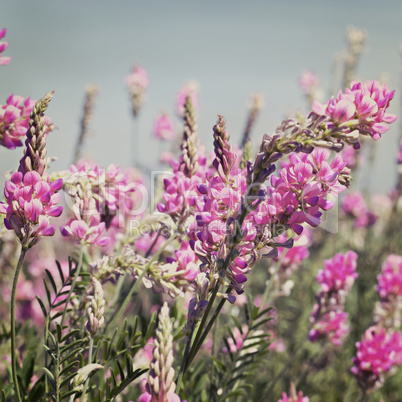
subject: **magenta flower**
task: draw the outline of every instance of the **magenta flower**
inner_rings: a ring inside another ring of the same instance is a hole
[[[163,141],[173,141],[176,137],[176,133],[174,129],[173,121],[171,119],[167,114],[163,113],[157,117],[157,118],[154,125],[154,136],[158,139],[162,140]]]
[[[345,254],[338,253],[330,259],[324,262],[325,269],[318,271],[317,279],[321,286],[321,291],[328,293],[338,292],[342,290],[347,292],[349,291],[358,275],[356,272],[357,260],[357,255],[354,251],[349,251]]]
[[[309,398],[303,396],[303,392],[301,390],[297,393],[295,385],[293,382],[291,382],[289,396],[284,392],[282,394],[282,398],[279,399],[278,402],[309,402]]]
[[[341,345],[345,336],[345,335],[349,333],[349,325],[347,324],[347,320],[348,314],[342,311],[331,311],[331,312],[324,314],[319,320],[315,322],[313,327],[309,333],[309,339],[312,343],[320,339],[328,339],[332,343],[337,346]],[[314,309],[318,309],[318,305],[316,305]]]
[[[381,274],[377,275],[378,284],[376,288],[379,294],[382,299],[387,299],[393,296],[402,296],[402,256],[394,255],[390,255],[386,260],[383,265]]]
[[[356,192],[357,193],[350,193],[346,194],[342,202],[342,210],[347,214],[352,217],[355,221],[355,227],[358,228],[372,226],[376,221],[377,217],[371,212],[370,212],[362,195]]]
[[[0,65],[8,65],[11,59],[11,57],[9,57],[1,56],[2,52],[3,52],[7,49],[8,45],[8,43],[6,42],[1,42],[0,40]],[[0,29],[0,39],[1,39],[5,36],[6,32],[6,29],[4,28],[2,29]]]
[[[386,332],[385,328],[376,326],[367,329],[361,342],[356,342],[357,354],[353,359],[354,367],[351,368],[351,371],[355,376],[361,388],[365,390],[372,390],[381,386],[384,380],[384,375],[394,367],[402,364],[402,333],[398,331],[392,331]]]

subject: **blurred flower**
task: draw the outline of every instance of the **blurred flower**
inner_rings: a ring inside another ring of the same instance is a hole
[[[10,63],[11,57],[9,57],[1,56],[2,52],[6,50],[8,46],[8,43],[6,42],[1,42],[0,40],[0,65],[6,65]],[[0,29],[0,39],[1,39],[5,36],[6,32],[6,29],[4,28],[2,29]]]
[[[144,99],[145,91],[149,84],[148,76],[146,70],[139,66],[134,66],[133,70],[126,78],[126,83],[132,103],[132,111],[135,118],[138,115],[140,107],[142,106]]]
[[[181,118],[184,114],[186,99],[188,97],[190,97],[192,106],[194,110],[198,110],[198,96],[199,86],[198,82],[193,80],[186,83],[181,89],[177,97],[176,104],[176,112]]]
[[[394,367],[402,364],[402,332],[386,331],[384,327],[374,326],[367,329],[361,342],[356,342],[357,354],[353,359],[354,367],[351,368],[351,372],[355,375],[360,387],[364,390],[373,390],[379,388],[382,384],[384,380],[384,375]]]
[[[173,121],[171,119],[167,114],[163,113],[157,117],[157,118],[154,125],[154,136],[158,139],[162,140],[163,141],[171,141],[175,139],[176,137],[176,133],[174,129]]]

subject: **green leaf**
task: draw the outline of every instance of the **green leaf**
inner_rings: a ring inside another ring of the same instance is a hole
[[[117,396],[119,394],[133,381],[140,376],[148,371],[148,369],[137,369],[129,376],[116,387],[111,391],[110,395],[112,398]]]
[[[55,380],[53,375],[46,367],[42,367],[42,369],[48,378],[49,380],[53,385],[54,387],[55,383]]]
[[[56,322],[55,325],[56,323],[56,330],[58,343],[61,343],[62,335],[62,329],[59,323]]]
[[[74,361],[72,362],[63,368],[64,369],[60,372],[60,376],[62,376],[68,373],[73,367],[77,365],[78,362],[76,361]]]
[[[66,340],[73,336],[74,336],[80,333],[80,330],[79,329],[75,329],[73,330],[65,335],[65,336],[61,338],[60,343],[62,343],[66,342]]]
[[[57,287],[55,283],[54,279],[52,275],[48,269],[45,269],[45,271],[49,280],[51,284],[55,294],[57,294]]]
[[[48,304],[50,307],[52,303],[51,302],[51,294],[46,280],[44,278],[43,280],[45,287],[46,295],[48,300]]]
[[[56,260],[56,262],[55,260],[57,266],[61,281],[62,284],[66,283],[65,282],[64,274],[63,273],[60,262]]]
[[[30,392],[28,396],[28,401],[37,401],[41,400],[42,396],[44,395],[45,389],[44,382],[39,379],[35,384]]]
[[[46,309],[41,299],[36,295],[37,296],[35,296],[41,308],[42,312],[44,315],[44,316],[46,320],[47,314]]]
[[[116,360],[117,365],[119,370],[121,380],[124,380],[125,378],[125,376],[124,371],[119,361],[120,360]]]
[[[128,332],[129,331],[124,331],[119,338],[116,344],[116,349],[119,350],[120,350],[120,346],[121,346],[123,342],[125,337],[127,336]]]
[[[59,364],[62,365],[66,362],[72,357],[77,355],[77,354],[82,352],[85,349],[81,348],[77,350],[75,350],[75,349],[70,352],[61,359]]]
[[[60,388],[62,388],[66,385],[71,382],[71,380],[79,373],[75,372],[68,375],[68,376],[64,378],[62,382],[60,384]]]
[[[150,337],[151,337],[152,333],[153,330],[156,322],[156,318],[157,314],[158,313],[154,312],[151,317],[149,325],[144,337],[144,342],[147,342]]]

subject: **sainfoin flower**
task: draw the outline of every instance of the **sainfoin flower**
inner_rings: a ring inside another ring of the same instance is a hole
[[[36,101],[32,101],[28,96],[27,100],[20,96],[10,95],[7,100],[5,105],[0,105],[0,145],[2,145],[9,149],[14,149],[19,146],[23,145],[22,140],[25,136],[29,126],[29,116],[32,111]]]
[[[132,103],[132,111],[135,118],[138,114],[139,110],[142,105],[144,98],[145,91],[149,84],[148,76],[146,70],[139,66],[134,66],[132,71],[126,78],[126,83]]]
[[[293,382],[292,382],[290,386],[290,388],[289,397],[284,391],[282,394],[282,398],[279,399],[278,402],[309,402],[309,398],[303,396],[303,392],[301,391],[300,390],[297,394],[296,388]]]
[[[111,239],[103,236],[105,230],[114,225],[117,227],[124,224],[119,219],[124,219],[124,215],[132,205],[132,201],[129,196],[135,189],[127,183],[127,178],[121,171],[118,166],[111,165],[106,169],[99,168],[97,165],[92,166],[88,163],[83,162],[70,167],[71,176],[66,181],[65,190],[72,198],[73,203],[72,210],[75,217],[68,221],[66,225],[61,227],[61,232],[63,236],[72,236],[82,242],[89,244],[97,244],[103,246],[107,245]]]
[[[355,376],[361,388],[365,390],[370,390],[375,389],[381,386],[384,380],[384,375],[392,368],[402,364],[402,333],[398,331],[388,331],[384,328],[379,326],[373,326],[366,330],[361,342],[356,342],[357,354],[353,359],[354,367],[351,368],[351,371]]]
[[[325,269],[318,271],[317,280],[320,284],[320,292],[316,295],[317,302],[314,306],[310,319],[312,327],[309,333],[309,341],[314,342],[320,339],[327,339],[335,345],[340,346],[344,338],[349,331],[349,327],[347,323],[347,318],[348,314],[344,311],[344,302],[347,292],[349,292],[357,276],[356,270],[357,260],[357,255],[354,251],[349,251],[345,254],[339,253],[329,260],[324,263]]]
[[[49,223],[49,217],[57,217],[62,213],[63,207],[55,205],[60,201],[61,195],[56,192],[61,188],[63,183],[62,178],[51,183],[48,177],[42,178],[36,171],[31,172],[27,172],[24,176],[21,172],[17,172],[12,175],[11,180],[6,182],[4,193],[8,204],[0,203],[0,213],[6,214],[6,218],[4,222],[7,229],[14,230],[21,242],[30,239],[39,238],[45,236],[52,236],[55,231],[55,225]]]
[[[385,84],[381,84],[377,81],[368,81],[363,84],[359,83],[353,81],[350,89],[345,89],[345,92],[340,91],[336,98],[332,98],[325,104],[321,104],[315,100],[313,103],[313,112],[321,116],[328,116],[333,123],[340,126],[345,123],[350,129],[350,131],[357,130],[364,135],[369,135],[375,140],[379,139],[390,128],[388,124],[393,123],[397,118],[397,116],[386,112],[390,102],[394,98],[395,91],[390,91]]]
[[[55,226],[50,224],[49,217],[58,217],[62,212],[63,208],[55,205],[60,201],[60,194],[56,194],[63,184],[63,180],[59,179],[52,182],[46,172],[46,118],[43,114],[53,96],[53,92],[45,95],[41,100],[36,103],[30,116],[29,127],[25,143],[26,147],[18,169],[5,184],[4,194],[6,199],[6,204],[0,202],[0,213],[7,214],[4,222],[7,229],[13,230],[24,248],[29,248],[36,244],[42,236],[52,236],[55,231]]]
[[[6,57],[1,55],[7,48],[8,47],[8,43],[6,42],[1,42],[0,40],[0,65],[6,65],[10,63],[11,57]],[[0,29],[0,39],[1,39],[5,36],[6,32],[6,29],[4,28],[2,29]]]
[[[159,315],[159,321],[158,328],[156,332],[156,338],[154,341],[153,360],[151,363],[151,369],[149,373],[148,379],[143,379],[140,386],[142,393],[138,402],[181,402],[180,397],[175,393],[176,385],[174,379],[175,372],[172,366],[173,362],[173,349],[172,344],[173,340],[172,329],[172,323],[170,322],[169,311],[166,301]]]
[[[394,255],[390,255],[386,260],[383,265],[381,274],[377,276],[378,283],[377,290],[379,294],[382,299],[387,299],[393,296],[402,296],[402,256]]]
[[[154,136],[158,139],[165,141],[171,141],[175,139],[176,137],[176,133],[174,129],[173,121],[171,119],[167,114],[163,113],[161,113],[157,118],[154,125]]]

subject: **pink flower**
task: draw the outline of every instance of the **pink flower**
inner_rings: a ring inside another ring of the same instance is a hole
[[[6,228],[15,231],[20,241],[25,241],[30,238],[30,245],[35,244],[42,236],[52,236],[55,230],[55,226],[49,224],[49,217],[57,217],[61,215],[63,207],[55,205],[60,201],[61,196],[57,192],[63,185],[62,178],[52,182],[46,174],[42,177],[36,171],[28,172],[24,175],[20,172],[16,172],[11,176],[11,180],[6,182],[4,192],[7,202],[6,204],[0,203],[0,213],[6,214],[4,221]]]
[[[341,345],[345,335],[349,333],[349,327],[347,321],[348,314],[344,312],[340,311],[336,312],[332,311],[331,312],[324,314],[319,320],[315,322],[313,327],[309,333],[309,339],[312,343],[320,339],[329,339],[334,345],[339,346]]]
[[[356,272],[357,260],[357,255],[354,251],[349,251],[345,254],[338,253],[329,260],[326,260],[324,264],[325,268],[318,272],[317,279],[321,286],[321,290],[326,293],[344,291],[349,291],[358,275]]]
[[[11,57],[9,57],[1,56],[2,52],[6,50],[8,46],[8,43],[6,42],[1,42],[0,40],[0,65],[8,65],[11,59]],[[1,39],[5,36],[6,32],[6,29],[4,28],[2,29],[0,29],[0,39]]]
[[[303,71],[299,79],[299,84],[304,94],[308,95],[317,87],[319,83],[319,79],[317,75],[311,71]]]
[[[133,70],[126,78],[126,83],[129,88],[133,90],[137,90],[137,88],[143,90],[144,90],[148,87],[149,83],[149,81],[147,71],[143,68],[139,66],[134,66]]]
[[[132,103],[132,111],[135,118],[138,114],[139,110],[143,103],[144,99],[145,92],[149,84],[148,76],[146,70],[139,66],[134,66],[132,73],[127,76],[125,81],[127,86],[128,90]]]
[[[362,134],[369,135],[375,140],[379,139],[383,133],[389,130],[388,124],[392,123],[397,119],[396,115],[386,113],[389,103],[393,99],[395,91],[390,91],[385,84],[381,85],[378,81],[367,81],[364,85],[360,83],[352,82],[350,89],[346,89],[344,93],[340,91],[336,98],[332,98],[325,104],[321,104],[315,100],[313,103],[313,112],[321,116],[326,115],[336,125],[348,124],[351,132],[356,129]]]
[[[189,96],[191,100],[192,106],[195,111],[198,107],[198,99],[197,95],[198,91],[198,83],[195,81],[190,81],[184,85],[180,91],[177,97],[176,106],[176,111],[177,113],[181,118],[184,114],[184,107],[186,100],[187,97]]]
[[[374,326],[367,329],[361,342],[356,342],[357,354],[353,359],[354,367],[351,368],[351,372],[354,374],[360,385],[363,389],[374,389],[380,387],[384,379],[384,375],[394,366],[398,366],[402,364],[402,333],[398,331],[392,331],[386,332],[384,327]]]
[[[397,161],[398,165],[401,165],[402,163],[402,139],[400,142],[398,155],[397,157]]]
[[[342,210],[347,214],[355,219],[355,225],[357,228],[371,226],[376,222],[377,217],[373,213],[369,211],[363,197],[360,193],[347,193],[342,202]]]
[[[289,396],[284,392],[282,394],[282,399],[279,399],[278,402],[309,402],[309,398],[307,397],[303,397],[303,393],[304,392],[300,391],[297,393],[295,385],[293,382],[291,382]]]
[[[382,272],[377,276],[378,284],[376,288],[379,294],[382,299],[387,299],[392,296],[402,296],[402,256],[394,255],[389,255],[382,267]]]
[[[23,146],[22,139],[25,136],[29,126],[29,116],[32,111],[36,101],[31,101],[29,97],[26,99],[20,96],[10,95],[7,100],[5,105],[0,105],[0,145],[2,145],[9,149],[14,149],[19,146]]]
[[[176,137],[176,133],[174,129],[174,126],[172,121],[168,115],[164,113],[161,113],[157,118],[154,125],[154,136],[158,139],[162,140],[163,141],[173,141]]]

